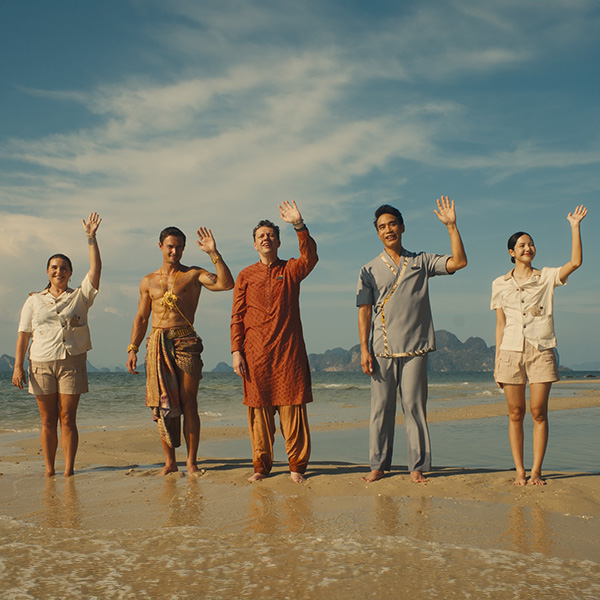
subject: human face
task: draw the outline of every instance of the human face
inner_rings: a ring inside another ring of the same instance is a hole
[[[536,254],[536,250],[533,241],[528,234],[519,237],[513,250],[509,250],[509,254],[515,259],[515,263],[531,264]]]
[[[70,278],[72,274],[72,271],[68,263],[64,260],[56,257],[51,259],[47,270],[47,274],[51,285],[58,289],[66,289]]]
[[[185,244],[182,238],[174,236],[167,236],[159,246],[162,252],[164,264],[179,265],[185,246]]]
[[[397,249],[401,244],[401,238],[404,231],[404,225],[400,224],[397,218],[393,215],[385,213],[381,215],[377,220],[376,227],[378,236],[386,248],[393,249]]]
[[[265,226],[260,228],[255,232],[254,246],[261,256],[270,256],[277,253],[277,250],[280,246],[280,241],[277,237],[275,230],[270,227]]]

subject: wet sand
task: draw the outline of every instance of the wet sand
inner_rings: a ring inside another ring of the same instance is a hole
[[[45,478],[38,437],[0,434],[0,531],[4,540],[0,552],[0,598],[412,598],[600,598],[600,473],[546,472],[547,486],[513,487],[514,472],[446,466],[435,469],[428,484],[413,485],[401,466],[380,482],[366,484],[360,477],[368,470],[365,464],[313,462],[305,485],[290,481],[285,463],[276,463],[272,476],[259,483],[247,483],[252,467],[249,458],[217,459],[200,455],[201,477],[189,477],[183,472],[156,478],[161,452],[155,429],[149,425],[143,429],[82,432],[76,476]],[[432,411],[430,421],[470,419],[506,415],[505,403]],[[552,398],[552,410],[600,406],[599,395],[584,393],[577,397]],[[247,436],[245,428],[205,428],[201,437],[205,441]],[[320,424],[321,431],[367,426],[363,422]]]

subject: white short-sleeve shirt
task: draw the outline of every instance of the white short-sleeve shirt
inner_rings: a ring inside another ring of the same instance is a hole
[[[92,305],[98,292],[92,285],[87,273],[81,285],[74,290],[68,287],[57,299],[47,289],[38,293],[31,294],[27,299],[22,308],[18,331],[32,333],[32,341],[29,354],[30,361],[41,362],[64,359],[68,354],[77,355],[86,352],[92,348],[87,316],[88,310]]]
[[[514,351],[523,351],[525,339],[540,350],[554,348],[557,344],[554,328],[553,315],[553,297],[555,287],[565,285],[566,281],[561,281],[559,276],[560,268],[552,268],[546,267],[541,270],[534,269],[532,276],[527,282],[520,284],[514,279],[512,270],[508,273],[495,279],[492,284],[491,310],[502,308],[506,319],[506,323],[500,349]]]

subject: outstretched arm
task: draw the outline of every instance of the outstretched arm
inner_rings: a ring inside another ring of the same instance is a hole
[[[440,221],[446,225],[449,233],[451,245],[451,252],[452,256],[447,260],[446,267],[448,272],[453,273],[467,266],[467,259],[462,240],[456,224],[455,202],[450,200],[448,196],[442,196],[437,201],[438,210],[433,209]]]
[[[570,261],[561,267],[559,275],[561,281],[565,282],[569,275],[581,266],[582,262],[582,245],[580,227],[580,223],[587,214],[587,209],[582,205],[576,207],[574,212],[568,214],[567,219],[570,223],[572,236],[571,257]]]
[[[198,238],[197,243],[200,249],[204,252],[208,254],[216,268],[216,275],[204,270],[200,273],[199,282],[211,291],[223,291],[232,289],[234,286],[234,280],[230,271],[219,252],[217,251],[216,242],[210,229],[201,226],[197,231]]]
[[[96,233],[102,220],[96,212],[91,212],[87,220],[82,219],[83,228],[87,238],[89,250],[89,256],[90,268],[88,272],[88,276],[93,287],[97,290],[99,289],[101,270],[101,261],[98,243],[96,237]]]
[[[372,305],[360,305],[358,308],[358,321],[359,337],[361,352],[361,366],[364,373],[371,376],[373,372],[373,358],[370,352],[369,345],[369,339],[371,330],[372,316]]]

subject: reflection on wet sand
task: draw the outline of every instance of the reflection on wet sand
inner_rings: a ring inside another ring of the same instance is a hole
[[[507,526],[501,537],[510,539],[511,543],[511,549],[522,554],[541,553],[549,556],[552,555],[553,543],[553,534],[550,523],[550,516],[548,512],[538,506],[531,508],[516,506],[511,506]]]
[[[42,500],[42,504],[45,510],[41,510],[42,520],[41,518],[42,526],[54,528],[77,528],[81,527],[81,513],[82,511],[78,494],[76,481],[75,477],[68,477],[61,479],[61,483],[57,485],[57,477],[49,477],[45,479],[45,485]],[[64,486],[62,492],[57,488]]]
[[[246,529],[254,533],[275,535],[284,534],[311,533],[315,531],[315,516],[311,504],[310,499],[297,496],[284,496],[258,484],[252,486],[248,507]]]

